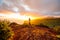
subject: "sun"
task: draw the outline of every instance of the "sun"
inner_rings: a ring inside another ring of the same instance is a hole
[[[25,20],[29,20],[29,17],[32,21],[34,18],[35,17],[23,15],[19,17],[21,18],[19,19]]]

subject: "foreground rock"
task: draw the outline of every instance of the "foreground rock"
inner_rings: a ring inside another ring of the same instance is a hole
[[[21,26],[17,26],[17,27],[14,26],[12,27],[15,34],[13,40],[57,40],[56,35],[56,34],[49,29],[48,28],[38,27],[39,26],[34,27],[30,27],[26,26],[28,27]]]

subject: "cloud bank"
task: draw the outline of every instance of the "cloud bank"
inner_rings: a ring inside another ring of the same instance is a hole
[[[42,15],[55,16],[60,16],[60,0],[0,0],[0,10],[6,10],[11,11],[17,13],[24,12],[28,12],[26,11],[31,12],[38,12],[36,13]]]

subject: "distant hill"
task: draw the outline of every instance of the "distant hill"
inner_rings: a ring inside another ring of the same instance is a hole
[[[60,26],[60,18],[46,18],[42,19],[36,19],[31,21],[31,24],[40,25],[41,23],[50,27],[59,26]]]

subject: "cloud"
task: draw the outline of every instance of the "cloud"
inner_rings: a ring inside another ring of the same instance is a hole
[[[58,15],[56,16],[60,15],[60,13],[57,12],[59,12],[60,12],[60,0],[0,0],[0,10],[8,10],[14,12],[22,12],[26,11],[27,13],[27,11],[32,12],[38,12],[38,15],[40,12],[40,15],[48,15],[53,16],[51,15]],[[56,12],[58,13],[57,14],[54,13]]]

